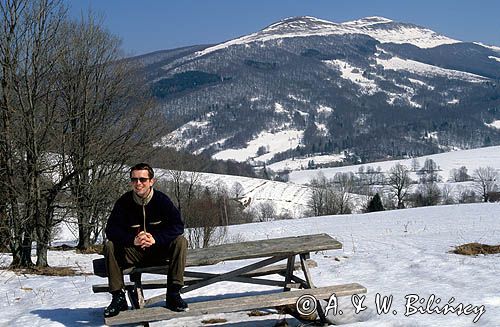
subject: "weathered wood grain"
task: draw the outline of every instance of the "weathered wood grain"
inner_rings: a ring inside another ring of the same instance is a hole
[[[336,249],[342,249],[342,244],[327,234],[309,235],[263,240],[235,243],[219,245],[206,248],[189,250],[187,261],[187,266],[195,266],[216,264],[222,261],[258,258],[269,256],[286,256],[303,253]]]
[[[366,288],[356,283],[339,285],[285,292],[281,292],[270,294],[247,296],[236,298],[193,303],[189,303],[189,311],[185,312],[174,312],[162,307],[147,308],[122,312],[117,316],[105,319],[106,325],[114,325],[130,323],[150,322],[155,321],[201,315],[205,314],[222,313],[273,307],[285,305],[294,304],[300,296],[307,294],[315,296],[318,299],[328,299],[333,293],[338,297],[356,294],[366,293]]]
[[[327,234],[315,234],[309,235],[243,242],[226,244],[197,249],[190,249],[188,253],[186,266],[197,266],[210,265],[225,261],[267,257],[272,256],[290,255],[320,251],[338,249],[342,249],[342,244]],[[146,271],[161,274],[166,274],[166,270],[160,266],[157,270],[151,267],[145,268],[137,268],[127,269],[126,274],[135,273],[140,273]],[[97,259],[93,261],[94,269],[94,274],[103,277],[107,277],[103,259]]]

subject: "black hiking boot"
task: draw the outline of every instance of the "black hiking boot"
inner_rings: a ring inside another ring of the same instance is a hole
[[[166,296],[166,307],[171,310],[174,311],[179,312],[188,311],[189,309],[187,304],[181,297],[179,292],[174,292],[176,293],[167,293]]]
[[[124,311],[128,310],[128,305],[125,297],[125,293],[122,290],[118,291],[112,292],[112,300],[110,304],[104,311],[104,317],[107,318],[112,317],[118,315],[120,311]]]

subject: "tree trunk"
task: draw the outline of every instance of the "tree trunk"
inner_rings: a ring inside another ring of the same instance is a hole
[[[39,267],[48,267],[48,260],[47,256],[48,252],[48,242],[42,242],[38,241],[37,244],[37,257],[36,266]]]
[[[21,243],[17,243],[13,244],[14,247],[12,251],[13,260],[10,266],[12,268],[28,268],[34,266],[31,257],[31,251],[32,241],[31,237],[24,237]]]
[[[83,250],[87,249],[90,247],[91,243],[91,227],[88,223],[88,219],[85,217],[85,213],[80,212],[78,215],[78,222],[79,240],[77,246],[78,249]]]

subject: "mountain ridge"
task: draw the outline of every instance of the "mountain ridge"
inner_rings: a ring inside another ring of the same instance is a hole
[[[144,66],[143,71],[162,109],[173,126],[172,133],[158,144],[185,149],[191,152],[232,159],[223,152],[244,150],[261,135],[297,130],[299,142],[281,142],[280,148],[272,149],[271,144],[264,144],[248,158],[255,164],[273,163],[287,157],[315,154],[343,154],[346,164],[375,159],[429,154],[456,148],[468,148],[500,144],[500,134],[488,124],[500,119],[499,87],[500,71],[500,56],[493,47],[454,40],[426,28],[381,17],[368,17],[339,24],[307,16],[288,18],[269,25],[260,31],[214,45],[187,47],[166,52],[164,58]],[[372,146],[373,139],[380,143]]]

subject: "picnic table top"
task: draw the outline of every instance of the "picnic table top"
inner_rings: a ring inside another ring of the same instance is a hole
[[[191,266],[212,265],[224,261],[279,256],[289,256],[304,253],[336,249],[342,249],[342,244],[330,236],[324,233],[318,234],[279,238],[263,240],[250,241],[218,245],[205,248],[195,249],[189,250],[187,258],[187,266]]]

